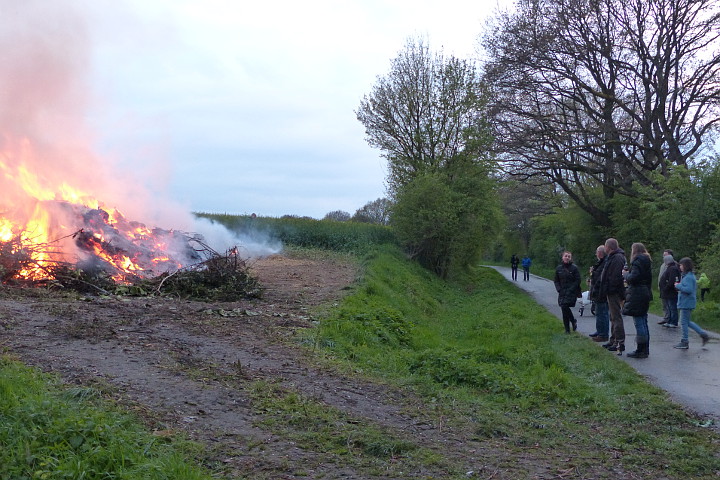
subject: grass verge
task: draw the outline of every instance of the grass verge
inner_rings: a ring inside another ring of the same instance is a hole
[[[186,480],[210,480],[208,474],[188,460],[198,447],[192,443],[147,433],[141,425],[128,416],[117,412],[102,403],[99,392],[91,388],[63,388],[54,378],[22,365],[6,357],[0,357],[0,479],[22,480],[27,479],[65,479]]]
[[[715,477],[720,468],[717,434],[699,426],[703,423],[668,400],[667,394],[644,381],[633,369],[579,335],[565,335],[558,320],[501,278],[495,270],[480,268],[461,281],[443,282],[406,260],[395,250],[386,247],[367,257],[364,280],[319,327],[313,342],[353,369],[410,387],[441,408],[450,421],[472,424],[478,437],[501,441],[509,449],[534,448],[534,454],[551,463],[557,458],[572,458],[574,467],[581,472],[606,463],[643,478]]]

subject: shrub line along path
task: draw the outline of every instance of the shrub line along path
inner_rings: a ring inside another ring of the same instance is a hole
[[[718,333],[710,332],[711,340],[705,347],[701,347],[701,340],[694,332],[690,332],[690,350],[679,350],[672,347],[679,342],[681,336],[680,327],[673,329],[664,328],[656,323],[662,319],[657,315],[649,314],[648,319],[650,334],[650,357],[646,359],[634,359],[626,356],[627,352],[635,350],[635,330],[632,317],[624,317],[627,351],[619,358],[633,367],[651,383],[667,392],[673,400],[700,415],[713,420],[714,428],[720,430],[720,346]],[[532,274],[529,281],[512,281],[510,267],[493,267],[509,281],[532,296],[537,302],[559,318],[563,317],[557,302],[557,295],[553,281]],[[595,318],[590,312],[589,306],[585,308],[584,316],[579,316],[579,303],[573,310],[578,323],[577,333],[584,335],[588,342],[594,343],[587,335],[595,331]],[[562,323],[558,322],[558,331],[562,330]],[[597,348],[602,348],[598,342]]]

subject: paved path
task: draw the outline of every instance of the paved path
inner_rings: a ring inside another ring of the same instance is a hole
[[[672,348],[680,339],[680,328],[674,329],[665,328],[657,324],[661,317],[650,314],[648,320],[650,332],[650,357],[646,359],[633,359],[626,356],[618,357],[632,366],[653,384],[667,391],[676,402],[686,406],[701,415],[713,419],[716,428],[720,427],[720,343],[718,334],[709,332],[712,338],[705,348],[701,348],[701,340],[691,329],[689,338],[690,346],[689,350],[680,350]],[[547,279],[532,275],[529,281],[522,281],[522,270],[520,269],[517,282],[511,281],[511,269],[507,267],[493,267],[507,279],[530,294],[537,302],[559,318],[563,318],[557,302],[557,295],[553,282]],[[590,312],[589,306],[585,308],[584,316],[579,317],[579,304],[574,310],[578,323],[578,332],[587,335],[595,331],[595,318]],[[631,317],[624,317],[627,351],[635,351],[635,328]],[[601,348],[599,343],[593,342],[588,336],[588,341]],[[561,320],[558,324],[559,331],[563,328]]]

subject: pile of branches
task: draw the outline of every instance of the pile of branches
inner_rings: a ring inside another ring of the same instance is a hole
[[[203,254],[207,259],[201,262],[174,272],[169,272],[153,278],[145,280],[134,286],[149,290],[154,293],[201,300],[234,301],[243,298],[259,298],[262,293],[262,289],[257,279],[250,274],[250,269],[246,262],[239,257],[237,246],[220,255],[205,244]]]
[[[248,264],[239,256],[237,246],[221,255],[198,238],[193,238],[196,252],[202,260],[188,266],[150,278],[127,276],[120,282],[113,279],[112,272],[98,268],[84,269],[75,264],[59,260],[37,260],[47,258],[64,258],[54,244],[25,242],[18,236],[6,241],[0,241],[0,283],[7,285],[71,290],[87,294],[111,294],[140,296],[163,295],[207,301],[233,301],[245,298],[261,297],[262,289],[258,281],[251,273]],[[39,272],[35,277],[27,274],[32,271]]]

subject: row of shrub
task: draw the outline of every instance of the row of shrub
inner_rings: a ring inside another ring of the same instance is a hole
[[[349,221],[343,222],[332,220],[318,220],[307,217],[284,216],[279,218],[271,217],[260,217],[252,215],[239,215],[204,213],[196,213],[198,217],[205,218],[218,223],[235,233],[253,238],[264,238],[273,241],[280,241],[284,245],[288,245],[305,248],[316,248],[347,253],[363,253],[370,246],[397,242],[391,227],[381,225]]]

